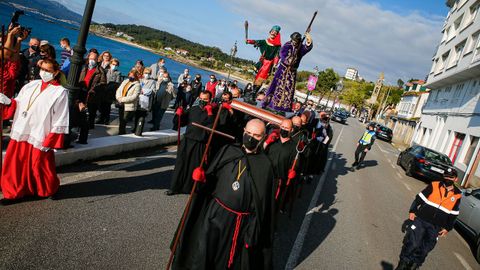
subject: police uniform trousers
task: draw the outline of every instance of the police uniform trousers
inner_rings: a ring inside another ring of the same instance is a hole
[[[366,152],[364,150],[368,148],[368,145],[359,144],[355,152],[355,162],[359,163],[363,162],[364,159],[366,155]]]
[[[416,217],[412,224],[406,229],[406,234],[403,241],[403,244],[400,256],[400,260],[410,263],[416,263],[418,266],[422,265],[429,252],[434,248],[437,242],[438,235],[441,230],[440,226],[435,225]]]

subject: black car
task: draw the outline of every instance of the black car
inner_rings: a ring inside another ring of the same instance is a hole
[[[347,113],[343,111],[335,111],[331,117],[332,120],[338,122],[343,123],[341,124],[346,124],[346,121],[348,117]]]
[[[393,133],[391,129],[385,126],[381,125],[378,125],[376,129],[376,137],[383,140],[390,142],[392,141]]]
[[[399,165],[405,169],[406,175],[411,176],[420,176],[432,181],[435,180],[437,181],[443,179],[443,174],[447,171],[457,174],[450,159],[446,155],[425,147],[419,145],[415,145],[401,152],[397,160],[397,165]]]

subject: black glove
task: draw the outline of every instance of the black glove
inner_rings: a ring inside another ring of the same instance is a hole
[[[401,229],[402,233],[405,233],[408,227],[410,227],[413,223],[413,221],[409,219],[406,219],[403,223]]]

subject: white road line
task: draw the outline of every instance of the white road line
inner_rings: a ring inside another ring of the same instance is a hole
[[[395,172],[396,174],[399,178],[403,178],[401,174],[397,171]]]
[[[404,185],[409,191],[413,191],[412,190],[409,186],[408,184],[403,182]]]
[[[385,153],[389,153],[389,152],[383,149],[380,145],[381,144],[377,144],[377,145],[381,151]]]
[[[172,155],[171,152],[166,152],[161,154],[152,156],[138,158],[133,161],[114,165],[107,167],[97,171],[91,171],[67,177],[61,179],[61,185],[68,184],[90,178],[96,177],[113,172],[125,169],[134,166],[140,165],[145,163],[150,162],[155,159],[167,157],[165,158],[176,158],[176,155]],[[166,171],[172,169],[173,166],[165,166],[161,168],[160,167],[160,171]]]
[[[454,254],[460,262],[464,268],[464,269],[469,270],[473,270],[473,269],[463,257],[459,254],[455,252],[453,252]]]
[[[306,214],[296,238],[293,246],[289,255],[285,268],[286,270],[290,270],[295,268],[298,263],[299,256],[302,250],[306,235],[308,231],[311,221],[313,215],[308,215]],[[317,185],[314,193],[310,202],[308,209],[313,209],[316,205],[323,187],[325,180],[334,158],[334,153],[340,140],[339,140],[343,133],[344,127],[342,127],[336,142],[333,148],[329,158],[327,162],[325,171],[322,175]],[[307,212],[308,214],[311,210]]]
[[[394,170],[396,167],[394,164],[390,163],[391,166]]]

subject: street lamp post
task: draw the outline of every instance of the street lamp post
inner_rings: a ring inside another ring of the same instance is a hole
[[[78,81],[82,67],[84,63],[84,54],[87,52],[85,47],[95,5],[96,0],[87,0],[77,40],[77,42],[73,49],[73,54],[70,60],[70,67],[66,85],[65,86],[68,90],[68,97],[70,116],[70,122],[69,126],[72,127],[72,118],[75,102],[80,90]],[[72,139],[70,136],[67,139],[66,145],[70,143]]]
[[[230,79],[231,71],[231,69],[233,65],[233,59],[235,56],[237,52],[237,41],[235,41],[235,43],[233,47],[231,48],[230,53],[230,65],[229,67],[227,81],[231,80]]]
[[[77,42],[73,49],[73,54],[70,60],[71,63],[67,81],[66,87],[69,91],[69,100],[71,106],[79,90],[78,84],[78,80],[82,67],[84,63],[84,55],[86,52],[85,46],[94,9],[96,0],[87,0],[83,16],[82,22],[80,28],[78,37]]]

